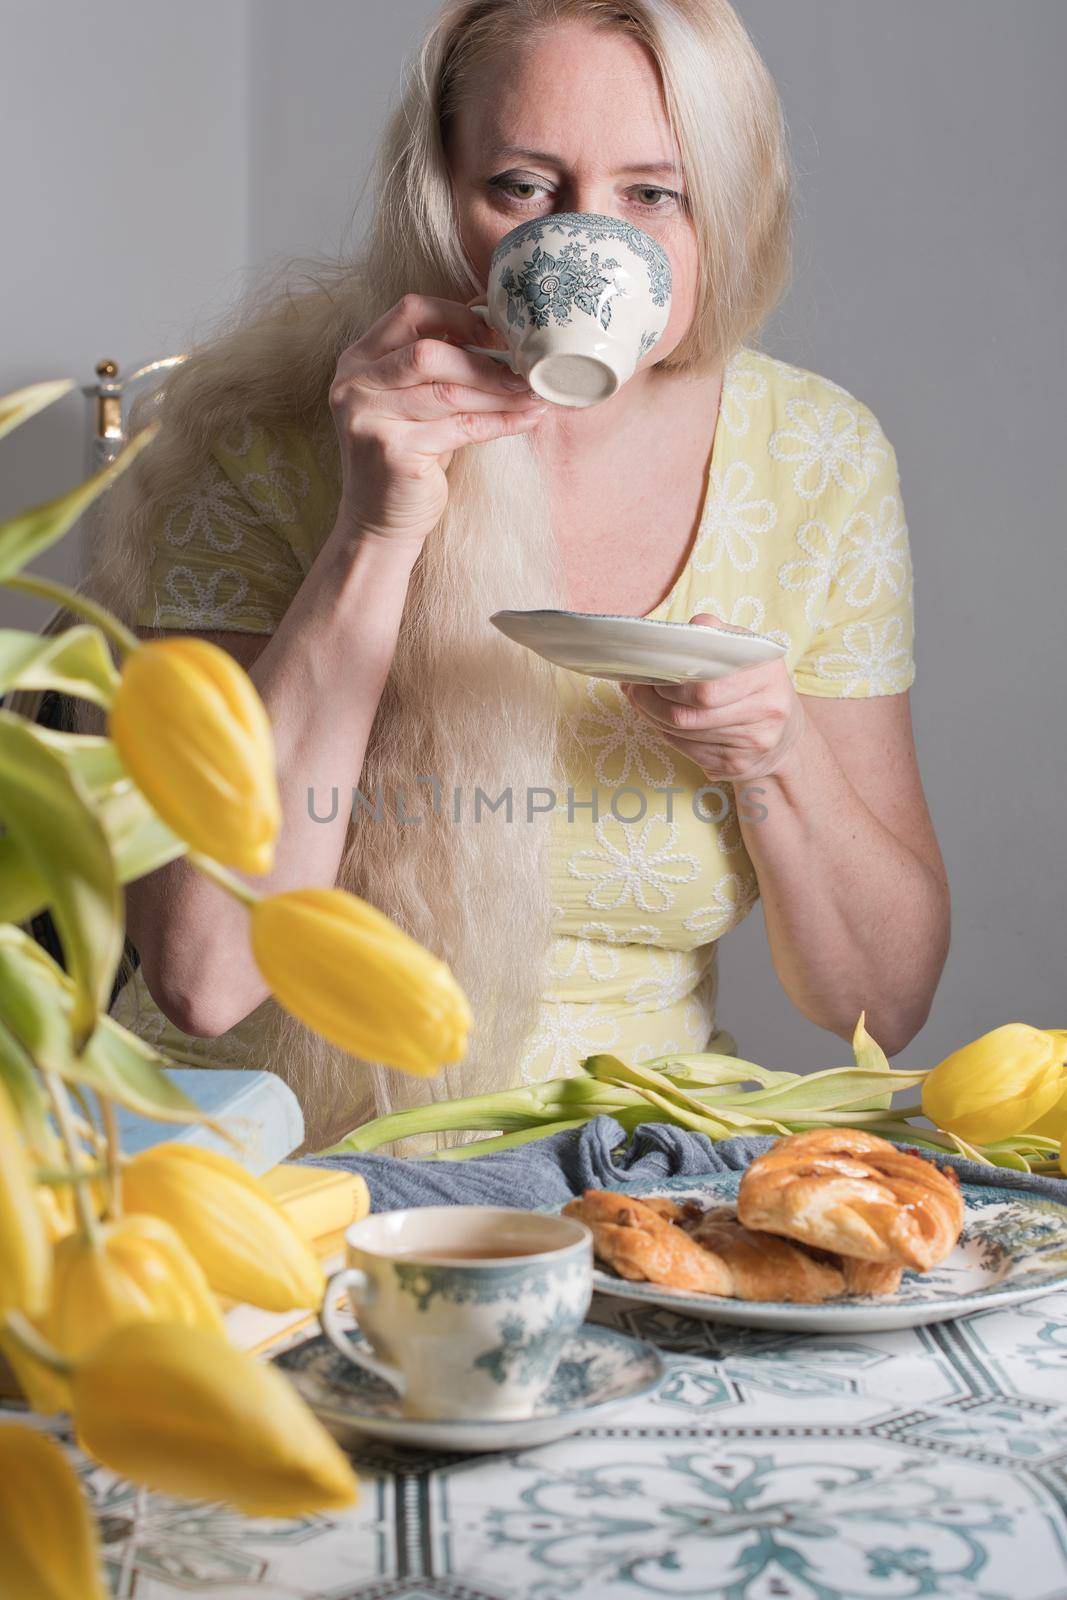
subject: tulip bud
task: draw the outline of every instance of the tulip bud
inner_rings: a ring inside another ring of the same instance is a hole
[[[935,1125],[973,1144],[989,1143],[1028,1131],[1055,1105],[1065,1087],[1060,1047],[1051,1033],[1017,1022],[996,1028],[950,1055],[928,1074],[922,1088],[922,1111]]]
[[[41,1313],[48,1303],[52,1278],[52,1249],[43,1212],[39,1204],[27,1161],[18,1121],[8,1092],[0,1081],[0,1322],[10,1310],[20,1310],[32,1316]]]
[[[115,1328],[133,1322],[162,1321],[221,1332],[224,1323],[203,1271],[172,1226],[156,1217],[135,1214],[101,1227],[95,1241],[75,1232],[60,1241],[55,1250],[55,1288],[52,1305],[45,1319],[46,1335],[65,1358],[78,1360]]]
[[[76,1472],[58,1445],[44,1434],[22,1423],[0,1423],[0,1592],[6,1600],[106,1600],[107,1594],[101,1576],[97,1535]]]
[[[349,1053],[425,1076],[462,1057],[472,1019],[467,999],[446,964],[404,933],[391,919],[358,897],[333,887],[290,891],[260,898],[250,910],[251,942],[255,961],[277,1001],[314,1031]]]
[[[219,1153],[169,1141],[143,1151],[130,1161],[121,1178],[126,1208],[170,1220],[205,1273],[211,1288],[218,1294],[275,1312],[320,1305],[326,1285],[321,1265],[288,1217],[256,1180],[234,1161]]]
[[[109,714],[109,731],[128,772],[162,820],[190,845],[219,861],[256,875],[270,871],[281,814],[274,765],[273,737],[267,713],[249,677],[229,653],[200,638],[171,638],[145,643],[128,654]]]
[[[280,1372],[247,1356],[205,1330],[157,1323],[121,1328],[96,1348],[72,1377],[77,1442],[90,1455],[130,1479],[166,1494],[227,1502],[250,1515],[287,1517],[349,1506],[357,1499],[358,1483],[346,1457]]]
[[[39,1414],[46,1415],[69,1411],[71,1402],[68,1379],[31,1354],[15,1335],[0,1329],[0,1353],[9,1366],[30,1409]],[[39,1320],[30,1322],[33,1329],[47,1340],[45,1330]]]

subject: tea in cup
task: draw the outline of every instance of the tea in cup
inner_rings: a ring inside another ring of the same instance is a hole
[[[504,1420],[531,1417],[548,1388],[566,1344],[583,1324],[592,1297],[592,1235],[574,1219],[496,1207],[440,1206],[372,1214],[349,1227],[345,1236],[347,1266],[331,1278],[319,1317],[324,1334],[346,1359],[381,1377],[400,1393],[402,1415],[413,1418]],[[353,1315],[375,1354],[352,1341],[338,1323],[337,1290],[346,1288]]]
[[[500,239],[490,261],[486,302],[469,307],[507,341],[507,351],[466,345],[462,347],[506,363],[545,399],[565,406],[586,407],[611,397],[632,375],[641,359],[660,339],[670,315],[672,276],[669,258],[660,244],[636,225],[618,218],[592,213],[553,213],[523,223]]]

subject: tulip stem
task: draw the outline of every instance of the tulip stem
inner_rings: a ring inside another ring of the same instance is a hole
[[[5,1330],[17,1344],[34,1359],[58,1374],[69,1377],[74,1368],[37,1330],[23,1313],[17,1310],[9,1310],[4,1321]]]
[[[53,600],[95,625],[116,648],[121,658],[140,645],[139,639],[108,611],[80,593],[62,584],[35,574],[22,573],[1,580],[4,586]]]
[[[44,1071],[43,1076],[71,1170],[78,1174],[73,1180],[74,1196],[83,1232],[93,1242],[98,1238],[98,1222],[94,1211],[88,1182],[81,1174],[80,1158],[82,1154],[74,1128],[70,1101],[64,1084],[56,1072]]]
[[[230,871],[212,858],[194,850],[188,850],[186,858],[195,868],[214,880],[229,893],[250,907],[254,905],[260,897],[256,892],[242,882]]]
[[[120,1150],[117,1125],[113,1102],[107,1097],[98,1093],[97,1101],[106,1139],[106,1163],[108,1186],[108,1213],[111,1220],[119,1220],[123,1213],[120,1173]]]

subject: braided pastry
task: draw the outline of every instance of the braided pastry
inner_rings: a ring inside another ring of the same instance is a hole
[[[745,1227],[770,1232],[868,1263],[926,1271],[945,1258],[954,1247],[962,1228],[964,1209],[956,1174],[874,1135],[856,1129],[821,1129],[784,1137],[745,1171],[738,1194],[737,1213]],[[877,1275],[867,1274],[868,1282],[879,1283]]]

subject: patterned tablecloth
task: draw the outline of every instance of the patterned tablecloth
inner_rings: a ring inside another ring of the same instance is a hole
[[[772,1333],[700,1323],[618,1301],[596,1301],[595,1319],[657,1341],[670,1360],[664,1386],[607,1424],[528,1452],[480,1457],[393,1452],[371,1442],[355,1458],[363,1480],[362,1502],[347,1515],[253,1521],[223,1508],[183,1503],[135,1489],[106,1471],[81,1463],[103,1534],[113,1594],[151,1600],[210,1595],[241,1600],[638,1600],[643,1596],[735,1600],[909,1600],[923,1595],[966,1600],[1060,1600],[1067,1595],[1067,1377],[1067,1292],[1025,1304],[923,1329],[845,1337]]]

